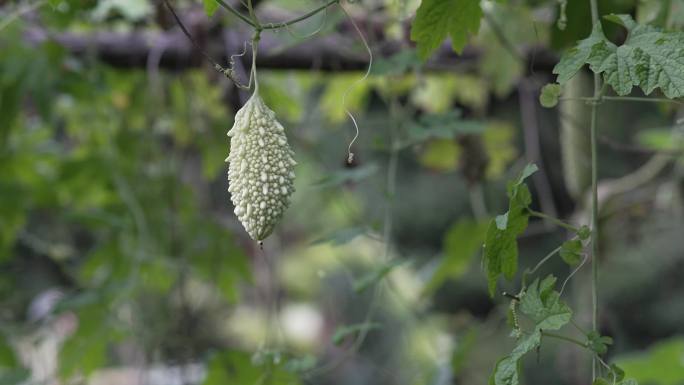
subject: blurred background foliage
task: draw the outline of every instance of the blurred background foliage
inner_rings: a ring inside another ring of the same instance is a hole
[[[590,33],[587,1],[567,1],[567,28],[559,31],[557,1],[484,1],[485,20],[470,45],[478,60],[420,61],[407,41],[406,27],[419,1],[373,0],[347,5],[362,25],[377,56],[368,79],[353,86],[346,99],[361,128],[354,165],[344,164],[353,130],[341,98],[363,71],[260,68],[261,94],[285,126],[299,164],[292,206],[262,250],[248,238],[233,214],[227,190],[225,159],[233,115],[247,95],[212,71],[208,64],[174,69],[110,63],[96,52],[74,53],[57,35],[64,33],[163,31],[175,28],[163,6],[148,0],[0,1],[0,384],[389,384],[485,384],[496,358],[513,345],[505,330],[506,299],[488,297],[479,255],[488,218],[505,210],[505,184],[528,162],[536,162],[542,170],[531,183],[537,209],[585,224],[583,175],[588,148],[578,138],[587,109],[571,100],[552,111],[537,106],[538,89],[552,78],[546,60]],[[600,286],[603,333],[616,338],[608,356],[641,384],[684,385],[684,239],[684,179],[682,114],[674,105],[613,103],[601,105],[602,281]],[[576,349],[545,341],[536,360],[525,360],[525,384],[586,384],[588,357]],[[684,27],[684,3],[680,0],[600,0],[601,13],[633,13],[641,21],[676,30]],[[349,57],[364,57],[363,48],[334,7],[328,15],[276,34],[284,52],[306,42],[297,36],[325,24],[318,36],[352,40]],[[521,239],[521,264],[532,266],[567,234],[538,220]],[[580,270],[566,294],[582,322],[589,322],[588,271]],[[315,5],[309,1],[271,0],[258,3],[259,10],[299,14]],[[239,29],[234,18],[218,10],[209,29]],[[187,14],[204,9],[200,2],[178,1],[177,8]],[[570,272],[559,259],[548,270],[563,278]],[[401,46],[394,54],[381,54],[388,40]],[[606,28],[612,39],[623,39],[623,30]],[[44,39],[29,38],[38,27],[48,36]]]

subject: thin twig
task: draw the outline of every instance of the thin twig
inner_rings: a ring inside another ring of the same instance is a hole
[[[557,339],[572,343],[586,349],[590,349],[589,348],[586,343],[585,343],[574,338],[562,335],[549,332],[545,331],[540,332],[544,337],[548,337]]]
[[[542,265],[555,255],[561,250],[562,246],[560,246],[553,250],[549,253],[543,258],[537,264],[527,275],[531,275],[535,273]]]
[[[225,68],[221,65],[208,54],[192,36],[181,20],[168,0],[163,0],[165,4],[173,16],[178,25],[184,34],[196,48],[209,62],[213,64],[215,70],[221,73],[227,77],[240,89],[249,89],[251,85],[251,77],[250,80],[250,85],[246,86],[240,83],[236,77],[232,67],[234,66],[233,58],[236,56],[240,56],[243,54],[237,55],[231,55],[231,67]]]
[[[559,226],[576,233],[579,232],[580,229],[561,220],[552,216],[547,215],[547,214],[530,209],[528,209],[528,213],[533,216],[543,219],[548,220]]]
[[[640,97],[616,96],[603,96],[599,99],[604,100],[618,102],[640,102],[663,103],[672,103],[680,105],[684,105],[684,102],[678,100],[672,99],[662,98]],[[596,102],[599,100],[594,97],[560,97],[559,100],[566,101],[575,101],[592,102]]]
[[[251,19],[244,15],[236,9],[224,1],[222,0],[216,0],[218,4],[231,13],[249,25],[256,28],[257,26]]]
[[[168,0],[163,0],[166,6],[171,13],[179,27],[185,35],[202,55],[209,61],[217,68],[223,70],[223,67],[206,52],[201,46],[192,36],[171,5]]]
[[[303,15],[290,20],[284,22],[274,23],[266,23],[261,27],[265,30],[273,29],[277,29],[290,26],[311,17],[333,5],[338,4],[341,0],[331,0],[326,3],[315,9]]]

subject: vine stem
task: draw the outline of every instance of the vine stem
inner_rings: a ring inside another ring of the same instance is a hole
[[[277,29],[290,26],[299,22],[307,19],[330,7],[331,6],[339,3],[341,0],[331,0],[326,3],[315,9],[303,15],[290,20],[284,22],[274,23],[267,23],[261,26],[264,30],[273,29]]]
[[[575,232],[579,232],[580,229],[552,216],[530,209],[528,209],[529,214],[536,217],[547,220],[559,226],[571,231]]]
[[[340,0],[331,0],[324,4],[303,15],[287,21],[275,23],[266,23],[262,25],[257,21],[250,1],[248,5],[250,16],[246,16],[235,8],[223,0],[215,0],[219,5],[237,17],[242,21],[254,28],[260,30],[270,30],[284,28],[307,19],[315,15],[331,6],[340,2]]]
[[[600,74],[594,73],[594,100],[591,106],[591,126],[590,130],[591,142],[591,167],[592,171],[591,180],[592,197],[591,202],[591,235],[590,239],[591,247],[591,264],[592,268],[591,279],[592,311],[592,330],[598,332],[598,292],[597,288],[599,280],[598,261],[598,191],[597,130],[597,108],[602,96]],[[597,0],[590,0],[590,4],[592,19],[592,26],[595,28],[600,24]],[[592,361],[592,382],[597,378],[598,361],[595,356]]]
[[[588,349],[587,344],[581,341],[574,338],[562,335],[544,331],[540,333],[545,337],[553,338],[561,340],[572,343],[586,349]]]
[[[561,250],[562,246],[559,246],[546,255],[543,259],[539,261],[535,267],[530,271],[529,271],[528,275],[534,274],[541,266],[556,254]]]
[[[684,102],[678,100],[663,98],[640,97],[620,96],[603,96],[599,98],[602,100],[620,102],[638,102],[665,103],[684,104]],[[560,97],[559,100],[566,101],[576,101],[595,102],[599,99],[595,97]]]

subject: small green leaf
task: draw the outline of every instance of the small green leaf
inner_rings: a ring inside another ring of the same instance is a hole
[[[336,345],[340,345],[346,337],[359,332],[368,331],[376,329],[381,329],[382,325],[378,323],[364,323],[360,324],[356,324],[344,326],[337,328],[335,332],[332,337],[332,342]]]
[[[587,62],[592,54],[593,49],[596,45],[606,41],[600,23],[595,25],[590,36],[583,40],[579,41],[577,45],[563,54],[559,62],[554,68],[553,73],[558,75],[557,80],[558,84],[563,85],[575,75]]]
[[[484,257],[484,264],[487,275],[489,292],[492,297],[495,292],[498,278],[503,275],[508,279],[512,278],[517,271],[518,257],[517,236],[523,232],[527,226],[529,216],[527,209],[531,201],[531,196],[527,187],[524,183],[525,179],[534,173],[538,168],[533,164],[528,164],[516,180],[508,184],[509,208],[508,212],[490,221],[485,240]]]
[[[466,44],[468,35],[478,33],[481,19],[483,15],[479,0],[423,0],[417,11],[411,30],[411,40],[416,42],[419,56],[423,59],[427,59],[441,44],[447,37],[451,37],[452,47],[456,52],[461,53]]]
[[[588,226],[584,225],[580,227],[578,233],[577,231],[577,236],[578,236],[580,240],[585,241],[589,239],[591,235],[591,230]]]
[[[520,311],[535,322],[535,329],[540,330],[558,330],[570,321],[572,314],[572,310],[564,303],[560,301],[560,294],[553,289],[557,278],[550,275],[540,282],[538,278],[527,288],[520,301]]]
[[[205,12],[208,17],[212,17],[215,13],[218,8],[219,3],[215,0],[203,0],[204,8]]]
[[[588,347],[595,352],[600,355],[602,355],[606,353],[608,349],[608,345],[612,345],[613,341],[611,337],[607,336],[601,336],[597,331],[592,331],[587,334],[588,343],[587,341]]]
[[[522,339],[514,349],[510,355],[503,358],[497,362],[493,373],[488,383],[495,385],[519,385],[520,369],[520,360],[524,355],[538,347],[541,342],[541,332],[537,329]]]
[[[569,265],[574,267],[578,265],[582,260],[582,253],[583,247],[582,243],[578,238],[573,240],[569,240],[563,243],[559,253],[562,259]]]
[[[552,83],[554,84],[547,84],[542,88],[539,100],[541,105],[546,108],[553,108],[558,104],[558,100],[561,93],[561,86],[558,84]]]

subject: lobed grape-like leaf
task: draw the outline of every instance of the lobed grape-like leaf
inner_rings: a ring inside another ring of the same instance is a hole
[[[483,15],[479,0],[423,0],[417,11],[411,30],[411,39],[417,43],[417,50],[420,57],[425,59],[442,44],[445,38],[450,37],[453,50],[460,53],[466,45],[468,35],[478,33],[481,19]]]
[[[534,322],[532,332],[521,338],[511,354],[499,360],[496,365],[489,381],[489,385],[519,385],[519,375],[520,361],[525,354],[537,348],[541,345],[543,330],[558,330],[570,321],[572,314],[571,309],[564,303],[560,301],[560,294],[554,289],[556,278],[550,275],[541,281],[537,278],[520,297],[520,310]]]
[[[602,74],[604,81],[613,88],[618,95],[628,95],[636,85],[647,95],[659,88],[665,96],[672,99],[684,97],[684,32],[665,32],[653,27],[636,23],[630,15],[608,15],[606,19],[620,24],[628,30],[629,34],[623,45],[618,46],[606,39],[598,23],[589,37],[579,42],[577,46],[567,52],[552,71],[559,76],[557,80],[561,85],[568,81],[583,65],[588,64],[593,72]]]

